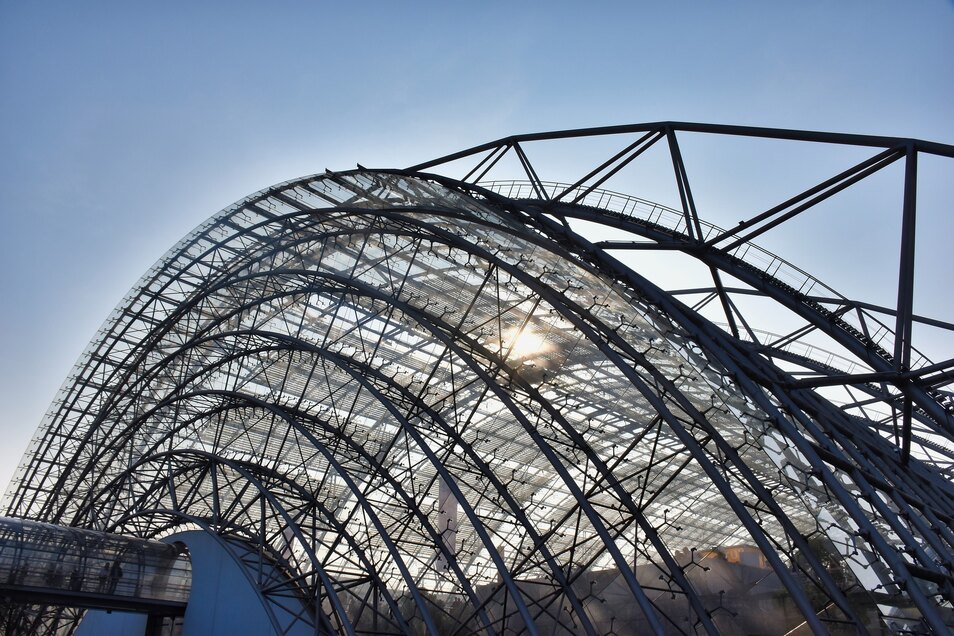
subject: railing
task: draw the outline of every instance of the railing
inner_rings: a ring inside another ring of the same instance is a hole
[[[163,607],[170,609],[183,608],[188,600],[191,584],[191,566],[188,558],[173,545],[84,529],[60,526],[19,519],[0,517],[0,595],[28,603],[60,604],[77,607],[148,609]]]
[[[786,352],[848,375],[860,373],[869,373],[870,369],[855,361],[812,344],[796,340],[790,340],[786,341],[784,336],[759,329],[752,329],[755,339],[745,330],[739,329],[740,339],[750,342]],[[729,331],[729,326],[725,323],[716,322],[715,324],[724,330]],[[784,341],[781,345],[772,344],[780,341]]]
[[[848,299],[806,272],[774,254],[752,243],[744,242],[727,253],[761,272],[789,290],[807,297],[830,299],[825,301],[844,306],[849,303]],[[585,194],[577,203],[619,215],[629,220],[663,228],[690,241],[683,212],[644,199],[611,191],[595,189]],[[880,321],[869,312],[861,311],[861,317],[855,312],[846,313],[836,317],[858,338],[874,344],[882,350],[884,358],[889,360],[894,350],[894,330]],[[526,181],[491,181],[478,183],[479,186],[508,198],[519,199],[539,199],[540,195],[533,183]],[[571,184],[552,182],[541,182],[542,187],[547,197],[553,198],[571,188]],[[725,230],[713,224],[700,220],[704,241],[722,234]],[[917,369],[931,363],[925,356],[912,347],[910,368]],[[585,188],[577,187],[564,195],[560,200],[569,202],[585,192]],[[830,311],[815,303],[820,310]]]

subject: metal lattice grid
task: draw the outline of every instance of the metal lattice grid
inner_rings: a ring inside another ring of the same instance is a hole
[[[144,276],[95,337],[52,406],[10,491],[8,512],[14,516],[151,538],[199,527],[255,546],[289,578],[266,586],[277,603],[294,597],[306,607],[299,619],[319,632],[583,632],[736,633],[748,625],[740,611],[754,596],[775,598],[786,624],[818,632],[943,631],[952,626],[952,361],[934,363],[911,345],[912,325],[922,321],[950,331],[951,324],[914,315],[911,306],[912,261],[903,247],[898,307],[882,308],[850,300],[751,242],[757,235],[898,159],[906,161],[905,192],[914,188],[918,152],[953,157],[952,148],[918,141],[666,123],[508,138],[406,170],[329,173],[279,184],[236,203],[197,228]],[[774,137],[885,148],[869,159],[727,232],[698,218],[675,135],[683,132]],[[574,184],[542,181],[522,148],[531,143],[605,134],[636,139]],[[668,142],[683,207],[682,211],[600,189],[601,184],[661,139]],[[626,266],[622,254],[629,249],[680,251],[712,272],[708,285],[674,291]],[[773,302],[805,324],[778,336],[741,308],[746,296]],[[486,181],[487,170],[509,153],[518,156],[528,181]],[[423,171],[471,156],[481,162],[461,180]],[[913,196],[905,196],[903,243],[913,241]],[[614,229],[618,240],[589,240],[588,224]],[[719,325],[700,312],[708,303],[724,311]],[[832,345],[829,354],[812,342],[820,332]],[[751,585],[727,587],[731,577],[752,578]]]

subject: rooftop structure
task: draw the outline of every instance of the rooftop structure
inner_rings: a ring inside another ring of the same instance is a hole
[[[510,137],[407,169],[329,172],[282,183],[243,199],[200,225],[145,274],[97,333],[50,408],[7,495],[7,516],[158,541],[196,530],[248,547],[243,566],[267,565],[268,579],[249,579],[265,604],[288,610],[274,630],[306,633],[748,633],[768,625],[796,633],[947,632],[954,626],[953,360],[931,359],[912,342],[916,325],[952,333],[954,324],[913,313],[915,198],[919,156],[954,158],[954,147],[914,140],[668,122]],[[903,165],[898,305],[885,308],[848,297],[753,243],[758,236],[897,162]],[[728,230],[707,223],[697,211],[678,141],[686,134],[779,139],[871,149],[866,159]],[[567,184],[546,181],[529,158],[528,147],[584,138],[619,139],[619,151]],[[606,184],[652,148],[668,152],[682,205],[677,209],[607,190]],[[707,277],[694,286],[674,288],[661,271],[627,265],[631,252],[680,254]],[[76,619],[35,607],[33,624],[70,630]],[[520,180],[490,180],[510,157],[521,167]]]

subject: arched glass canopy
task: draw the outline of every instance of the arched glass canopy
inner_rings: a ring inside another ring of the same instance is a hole
[[[676,123],[590,133],[633,134],[638,141],[575,185],[544,182],[526,161],[527,181],[476,182],[498,158],[540,137],[509,138],[446,159],[487,159],[462,180],[429,174],[441,161],[405,170],[361,170],[312,176],[267,188],[214,216],[173,248],[131,291],[93,340],[54,402],[20,469],[6,507],[9,515],[153,539],[196,527],[244,541],[288,576],[267,593],[303,604],[300,620],[322,633],[731,633],[784,628],[833,633],[940,632],[952,626],[952,530],[950,363],[934,363],[911,346],[910,324],[919,320],[905,304],[885,318],[839,295],[802,271],[756,247],[743,234],[774,218],[753,219],[729,233],[698,219],[689,194],[681,211],[599,189],[600,176],[637,157],[641,148],[683,130]],[[725,308],[725,321],[711,320],[645,272],[627,267],[622,251],[647,247],[683,252],[713,273],[705,294]],[[737,309],[734,293],[765,297],[805,322],[804,333],[779,334]],[[872,138],[887,147],[857,173],[937,147],[906,149],[901,141]],[[839,352],[825,355],[802,340],[809,331],[823,331]],[[610,241],[587,238],[590,224],[617,232]]]

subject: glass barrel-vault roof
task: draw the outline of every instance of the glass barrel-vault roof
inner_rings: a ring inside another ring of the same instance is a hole
[[[951,619],[944,581],[926,560],[950,550],[951,536],[906,496],[872,495],[873,467],[856,464],[857,449],[890,457],[893,451],[876,430],[853,426],[853,417],[816,401],[793,401],[771,389],[781,371],[763,359],[758,380],[743,376],[726,336],[634,272],[624,278],[604,265],[554,219],[508,198],[416,175],[360,170],[287,182],[240,201],[196,229],[143,277],[99,332],[58,395],[18,474],[7,508],[12,515],[153,538],[198,525],[260,545],[295,578],[297,591],[337,631],[374,625],[381,631],[476,629],[494,633],[548,626],[596,634],[626,624],[672,633],[731,631],[726,599],[706,576],[740,551],[756,555],[764,584],[792,599],[799,619],[832,628],[889,616],[905,625],[921,625],[923,605]],[[917,591],[902,589],[893,575],[900,561],[920,576]],[[903,488],[904,477],[888,469],[876,476]],[[926,494],[952,504],[944,487]]]

